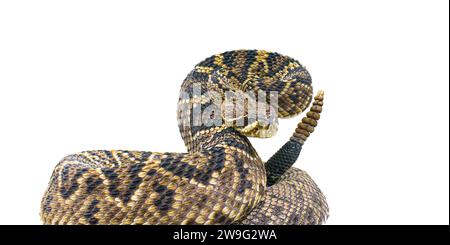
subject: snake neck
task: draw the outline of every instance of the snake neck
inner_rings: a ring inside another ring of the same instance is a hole
[[[247,137],[243,135],[235,129],[231,127],[220,126],[218,127],[195,127],[190,129],[186,128],[181,130],[185,144],[188,146],[189,152],[193,152],[206,151],[211,148],[219,146],[227,147],[231,147],[234,149],[238,149],[242,151],[252,157],[258,157],[256,150],[252,146]]]
[[[232,168],[241,169],[243,164],[247,164],[250,172],[254,171],[253,176],[265,176],[265,170],[264,165],[257,153],[246,136],[234,127],[230,127],[222,118],[222,104],[217,102],[217,97],[223,98],[226,91],[235,89],[224,80],[214,80],[215,76],[194,70],[188,76],[183,83],[178,104],[177,114],[180,133],[189,153],[202,152],[210,152],[218,149],[222,149],[226,152],[225,157],[231,161],[228,162],[235,164]],[[265,186],[265,182],[261,185]]]
[[[182,84],[178,103],[177,114],[178,124],[181,136],[187,148],[189,153],[201,151],[219,144],[220,140],[236,141],[243,140],[245,137],[235,130],[226,127],[222,118],[221,105],[221,101],[224,96],[225,91],[230,90],[230,86],[226,83],[212,79],[210,74],[195,70],[190,73]]]

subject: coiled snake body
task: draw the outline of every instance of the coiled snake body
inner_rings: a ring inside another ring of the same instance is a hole
[[[319,92],[310,110],[297,128],[292,138],[265,164],[250,143],[246,136],[270,137],[276,129],[276,116],[262,121],[251,119],[247,110],[240,116],[235,113],[236,107],[260,103],[250,97],[243,103],[231,103],[233,110],[229,114],[229,105],[222,103],[210,111],[208,118],[218,118],[223,124],[203,123],[205,117],[195,118],[195,112],[213,105],[212,100],[225,98],[229,92],[278,92],[278,117],[284,118],[294,116],[305,110],[312,100],[312,90],[310,74],[296,60],[276,53],[253,50],[238,50],[215,55],[198,64],[183,82],[178,107],[178,119],[181,135],[188,149],[188,153],[164,153],[140,151],[87,151],[65,157],[54,169],[50,182],[41,204],[41,218],[45,224],[320,224],[327,218],[328,209],[324,196],[313,181],[304,171],[291,167],[297,158],[304,142],[317,124],[322,106],[323,94]],[[196,89],[202,92],[200,96],[195,95]],[[243,124],[236,123],[242,118]],[[268,99],[263,101],[268,107]]]

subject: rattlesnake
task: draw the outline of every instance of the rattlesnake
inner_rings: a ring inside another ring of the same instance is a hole
[[[281,118],[292,117],[305,110],[312,100],[311,77],[305,68],[292,58],[276,53],[257,50],[238,50],[215,55],[199,63],[183,82],[177,112],[180,132],[188,151],[187,153],[165,153],[138,151],[110,150],[87,151],[67,156],[55,167],[41,204],[41,218],[45,224],[321,224],[328,216],[328,207],[325,198],[314,182],[304,171],[291,167],[297,158],[303,144],[316,125],[322,107],[323,93],[319,92],[310,110],[298,126],[292,138],[266,163],[262,161],[246,136],[269,137],[275,133],[277,126],[276,116],[270,115],[272,107],[269,103],[273,96],[258,101],[252,96],[246,98],[243,103],[234,102],[227,104],[223,102],[214,107],[215,99],[226,99],[227,93],[248,92],[278,92],[278,104],[275,113]],[[269,116],[263,120],[253,120],[248,109],[252,104],[259,108],[263,105],[267,105],[265,113]],[[212,107],[206,116],[196,117],[195,111],[204,111]],[[237,109],[244,109],[242,114],[235,113]],[[200,97],[194,93],[196,89],[201,92]]]

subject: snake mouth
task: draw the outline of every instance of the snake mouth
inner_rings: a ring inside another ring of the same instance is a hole
[[[277,110],[272,106],[263,102],[259,102],[259,108],[266,108],[261,111],[252,111],[248,109],[248,105],[245,103],[239,104],[229,103],[222,106],[223,118],[225,124],[234,128],[239,132],[248,137],[267,138],[271,137],[275,135],[278,129],[278,121]],[[256,102],[250,101],[250,103],[258,103]],[[254,107],[254,109],[258,107]]]
[[[237,130],[246,136],[250,137],[265,138],[269,138],[275,135],[278,129],[278,122],[276,121],[269,123],[262,121],[256,121],[242,128],[237,128]]]
[[[274,108],[270,108],[264,113],[258,115],[256,120],[248,124],[243,127],[237,128],[237,130],[246,136],[251,137],[264,138],[268,138],[272,137],[277,133],[278,129],[278,118],[275,112]]]
[[[250,94],[245,94],[241,92],[232,92],[228,91],[228,95],[225,97],[225,101],[220,106],[222,119],[223,119],[226,125],[234,128],[244,135],[249,137],[268,138],[274,136],[278,129],[278,104],[272,102],[272,97],[270,97],[270,104],[267,100],[265,96]],[[271,96],[275,96],[272,93]]]

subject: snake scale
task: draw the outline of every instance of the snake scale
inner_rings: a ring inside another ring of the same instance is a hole
[[[298,125],[289,141],[264,164],[247,137],[270,137],[276,132],[278,118],[292,117],[304,111],[313,99],[311,77],[307,70],[297,61],[281,54],[259,50],[235,50],[212,56],[199,63],[182,83],[178,105],[177,115],[180,132],[188,153],[166,153],[142,151],[104,150],[87,151],[67,156],[60,161],[55,168],[41,203],[40,215],[44,224],[322,224],[328,216],[328,208],[324,195],[306,172],[290,166],[297,160],[303,144],[317,124],[323,104],[323,91],[317,94],[309,111]],[[274,117],[270,115],[270,96],[261,102],[249,97],[242,103],[221,103],[206,117],[195,118],[195,112],[212,106],[215,98],[224,99],[228,92],[234,93],[239,92],[277,92],[277,106]],[[265,112],[269,116],[263,120],[252,120],[247,108],[256,104],[258,108],[267,105]],[[202,123],[205,118],[218,118],[222,124]],[[242,114],[235,113],[238,107],[244,110]],[[199,96],[194,93],[196,89],[201,92]]]

